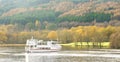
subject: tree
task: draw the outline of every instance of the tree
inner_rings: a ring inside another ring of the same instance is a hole
[[[104,31],[105,31],[105,28],[99,27],[99,29],[97,31],[97,36],[96,34],[97,40],[98,44],[99,42],[99,47],[102,48],[102,44],[100,43],[105,42],[109,41],[108,40],[108,38]]]
[[[77,29],[75,35],[76,33],[75,38],[76,41],[81,43],[81,47],[82,49],[82,44],[84,36],[83,38],[84,35],[83,30],[84,29]]]
[[[30,37],[30,36],[29,32],[28,32],[22,31],[24,32],[19,32],[18,37],[18,41],[15,42],[17,43],[21,43],[19,44],[23,43],[21,44],[26,43],[26,39],[29,39]]]
[[[113,33],[110,37],[110,44],[111,48],[117,48],[115,49],[120,48],[120,31],[119,31],[115,33]]]
[[[28,23],[25,25],[25,29],[26,31],[30,31],[35,29],[34,23],[30,23],[32,22]]]
[[[58,32],[58,40],[62,42],[63,43],[68,43],[72,42],[73,38],[73,34],[71,30],[63,29],[65,30],[59,31]]]
[[[7,41],[8,37],[7,39],[7,34],[4,32],[0,32],[0,43],[5,43],[3,42]]]
[[[35,23],[35,25],[38,31],[39,30],[41,29],[41,25],[40,21],[36,20]]]
[[[50,33],[49,31],[47,38],[49,38],[51,40],[57,40],[58,36],[57,38],[57,34],[56,31],[51,31]]]
[[[47,26],[48,30],[56,30],[57,29],[57,25],[53,23],[49,23],[48,28]]]

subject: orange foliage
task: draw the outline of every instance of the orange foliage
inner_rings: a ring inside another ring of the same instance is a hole
[[[47,38],[49,38],[51,40],[57,40],[57,35],[56,31],[51,31],[50,33],[49,31]]]

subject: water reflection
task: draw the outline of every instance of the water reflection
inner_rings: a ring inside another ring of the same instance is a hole
[[[24,59],[25,61],[25,56],[23,55],[16,55],[16,53],[0,53],[0,62],[25,62]]]
[[[96,51],[88,51],[90,52],[86,51],[60,51],[62,52],[58,52],[44,53],[0,53],[0,62],[120,62],[120,54],[118,53],[111,53]]]
[[[104,53],[100,54],[102,53],[94,51],[91,51],[86,53],[82,53],[78,51],[70,51],[72,52],[68,51],[63,51],[61,52],[46,53],[25,53],[26,58],[26,62],[117,62],[118,61],[119,62],[120,60],[120,55],[118,54],[111,54],[107,53],[109,54]],[[81,51],[84,52],[86,51]],[[96,52],[97,54],[94,53]]]
[[[37,62],[59,62],[55,60],[59,57],[57,54],[58,53],[25,53],[26,57],[26,62],[34,62],[32,61]]]
[[[54,52],[42,53],[26,53],[24,52],[24,48],[14,48],[16,47],[12,48],[14,47],[6,48],[7,47],[3,48],[4,47],[0,48],[0,62],[120,62],[120,50],[110,50],[112,49],[108,50],[104,49],[106,50],[99,50],[83,51],[72,51],[70,50],[68,51],[69,50],[65,51]]]

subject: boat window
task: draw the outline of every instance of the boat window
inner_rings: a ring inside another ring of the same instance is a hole
[[[46,49],[51,49],[49,48],[48,48]]]
[[[42,43],[38,43],[38,45],[42,45]]]
[[[47,45],[47,43],[43,42],[45,43],[38,43],[38,45]]]
[[[45,43],[44,41],[43,45],[47,45],[46,41]]]
[[[34,46],[31,45],[30,47],[32,48]]]
[[[57,44],[54,42],[52,42],[52,44]]]

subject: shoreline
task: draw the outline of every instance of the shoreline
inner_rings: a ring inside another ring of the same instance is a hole
[[[24,47],[26,45],[24,44],[0,44],[0,47]]]

